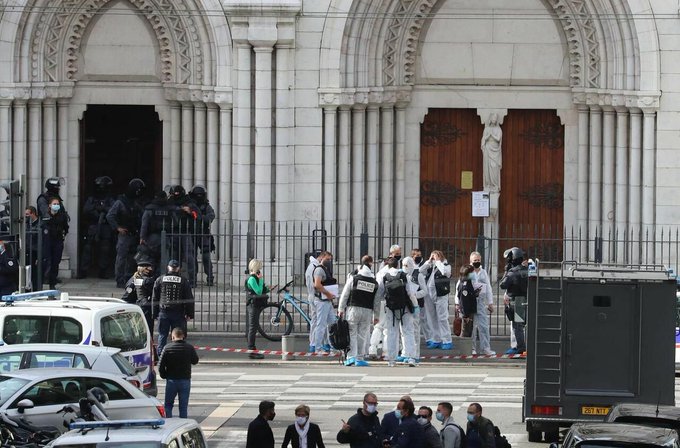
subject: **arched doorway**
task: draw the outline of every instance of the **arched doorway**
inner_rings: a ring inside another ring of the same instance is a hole
[[[133,105],[89,105],[80,123],[81,138],[79,199],[81,215],[79,233],[79,251],[82,260],[98,259],[102,254],[98,253],[99,244],[88,245],[83,242],[88,236],[88,227],[92,225],[108,225],[101,219],[96,223],[92,217],[82,215],[83,207],[87,198],[93,195],[95,187],[94,180],[100,176],[110,176],[113,181],[112,193],[116,195],[124,193],[129,180],[133,178],[141,178],[147,185],[147,195],[162,188],[162,123],[153,106]],[[81,265],[80,276],[88,276],[95,273],[94,266],[85,266]],[[88,257],[82,257],[83,251],[88,249],[94,252]],[[111,266],[116,253],[108,254]]]

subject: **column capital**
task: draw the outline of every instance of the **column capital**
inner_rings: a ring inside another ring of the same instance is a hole
[[[273,51],[275,42],[269,41],[251,41],[249,42],[253,45],[253,49],[255,53],[270,53],[270,55]]]

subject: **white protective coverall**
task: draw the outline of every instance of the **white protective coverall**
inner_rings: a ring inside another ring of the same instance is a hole
[[[350,348],[347,354],[347,359],[364,360],[368,353],[369,349],[369,340],[371,332],[371,326],[373,322],[373,316],[379,314],[381,300],[376,292],[373,309],[348,305],[350,294],[354,280],[354,276],[350,273],[342,291],[339,301],[338,311],[345,313],[345,319],[349,322],[350,338]],[[375,277],[372,271],[367,266],[363,265],[358,268],[358,274],[367,277]]]
[[[400,335],[404,335],[404,343],[402,355],[406,359],[417,358],[416,354],[414,325],[415,317],[407,308],[402,312],[398,311],[394,312],[385,306],[385,319],[386,339],[384,343],[385,351],[385,357],[388,362],[394,362],[399,352]],[[384,274],[380,281],[378,294],[384,297],[385,293],[384,280]],[[401,271],[395,268],[388,268],[387,273],[392,276],[398,276]],[[413,306],[417,307],[417,301],[414,294],[409,293],[409,298]],[[407,293],[409,292],[407,285]]]
[[[425,273],[432,267],[432,272],[427,281],[427,295],[425,298],[425,311],[427,314],[427,318],[432,326],[432,341],[436,343],[450,343],[452,342],[449,318],[449,295],[437,296],[435,285],[435,272],[438,271],[445,277],[451,277],[451,267],[446,260],[437,260],[433,261],[427,260],[420,269]]]

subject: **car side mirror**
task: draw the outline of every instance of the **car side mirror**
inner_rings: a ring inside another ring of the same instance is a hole
[[[18,412],[22,414],[28,409],[32,409],[34,407],[34,403],[29,399],[24,399],[20,401],[19,401],[17,405],[18,409]]]

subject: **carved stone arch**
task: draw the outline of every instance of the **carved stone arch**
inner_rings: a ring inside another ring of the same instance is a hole
[[[83,37],[95,16],[115,0],[64,0],[60,8],[50,9],[41,13],[29,31],[30,51],[30,72],[28,77],[31,81],[42,82],[72,81],[77,79],[78,61]],[[148,22],[156,37],[159,48],[161,67],[161,81],[165,83],[184,84],[203,84],[204,52],[198,27],[204,24],[196,22],[193,12],[197,11],[195,3],[176,0],[123,0],[134,6]]]

